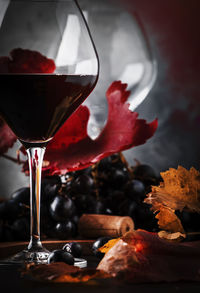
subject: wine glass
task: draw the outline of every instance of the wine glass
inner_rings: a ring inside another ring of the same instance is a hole
[[[76,0],[0,0],[0,79],[1,85],[0,114],[14,132],[26,150],[28,156],[30,176],[30,242],[26,249],[7,260],[6,263],[22,263],[27,262],[46,263],[50,252],[43,247],[40,238],[40,201],[41,169],[46,146],[56,132],[93,90],[97,82],[99,70],[98,56],[89,30],[83,14]],[[76,265],[84,265],[84,260],[77,260]]]
[[[98,83],[95,90],[85,102],[90,110],[90,116],[88,132],[92,138],[96,138],[104,126],[107,119],[108,109],[107,102],[105,98],[105,93],[112,82],[116,80],[120,80],[124,83],[128,83],[128,88],[131,92],[128,101],[130,110],[135,111],[145,99],[154,85],[157,75],[157,64],[150,40],[150,36],[146,33],[145,27],[137,11],[128,11],[123,1],[111,0],[79,0],[79,3],[85,15],[95,43],[98,48],[98,54],[101,66]]]

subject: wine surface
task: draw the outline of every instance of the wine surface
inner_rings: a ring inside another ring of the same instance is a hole
[[[45,74],[0,74],[0,87],[1,91],[0,98],[0,114],[5,120],[20,140],[29,143],[41,143],[50,140],[61,126],[86,98],[91,92],[95,86],[97,80],[97,76],[91,75],[67,75]]]

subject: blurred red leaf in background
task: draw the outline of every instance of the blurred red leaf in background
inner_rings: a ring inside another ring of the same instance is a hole
[[[0,117],[0,155],[1,155],[7,152],[9,148],[11,148],[16,141],[17,139],[15,135],[12,131],[2,119]]]
[[[12,50],[9,57],[4,56],[0,58],[0,73],[4,73],[2,74],[9,73],[41,73],[52,73],[54,72],[56,67],[54,61],[51,59],[49,59],[38,52],[36,51],[26,50],[19,48]]]

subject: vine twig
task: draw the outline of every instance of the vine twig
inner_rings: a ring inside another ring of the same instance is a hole
[[[21,161],[19,157],[15,158],[11,156],[6,154],[2,154],[2,158],[3,157],[15,163],[20,165],[25,163],[27,161],[22,160]]]

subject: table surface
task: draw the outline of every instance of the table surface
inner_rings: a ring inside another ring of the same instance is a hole
[[[141,284],[123,284],[116,281],[110,280],[103,280],[93,281],[88,283],[72,284],[65,283],[59,284],[48,283],[31,280],[22,276],[19,267],[0,264],[0,292],[4,292],[3,288],[8,292],[12,292],[29,293],[73,293],[101,293],[145,293],[180,293],[196,293],[196,292],[200,293],[200,283],[188,282],[171,283]],[[16,243],[3,243],[0,245],[1,259],[3,255],[6,257],[13,253],[21,250],[26,243],[18,243],[16,246]],[[91,245],[93,241],[83,241],[83,246],[86,253],[85,258],[88,262],[88,267],[96,267],[98,263],[98,259],[95,257],[88,254],[91,249]],[[45,243],[45,247],[50,248],[58,248],[63,245],[63,241],[47,242]],[[9,255],[4,255],[7,253]]]
[[[8,292],[12,292],[29,293],[71,293],[69,292],[76,293],[103,293],[120,293],[124,292],[129,293],[152,293],[150,292],[159,293],[193,293],[200,292],[200,283],[183,282],[177,283],[138,284],[124,284],[116,282],[112,280],[105,280],[93,281],[89,283],[73,284],[62,283],[62,284],[45,283],[32,280],[22,277],[19,268],[11,266],[0,265],[0,284],[1,292],[4,292],[3,288]],[[90,257],[86,257],[88,261],[90,267],[94,266],[95,260]]]

